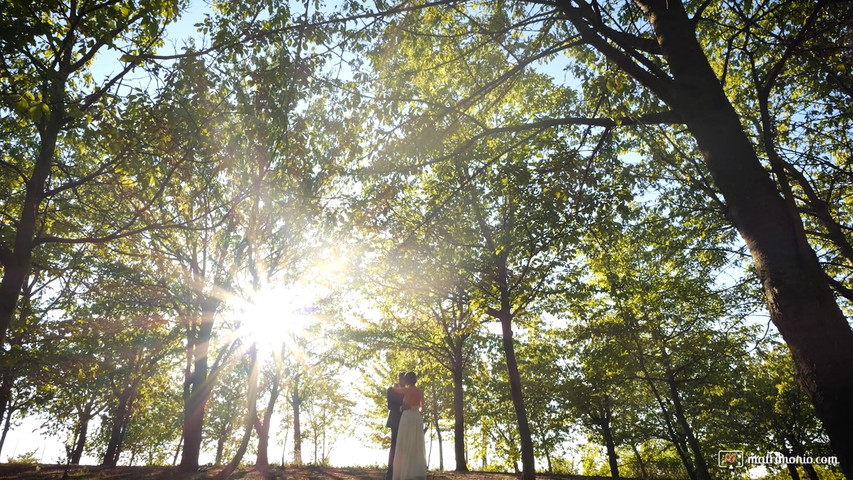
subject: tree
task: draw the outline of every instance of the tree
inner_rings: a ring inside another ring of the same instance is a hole
[[[759,152],[769,146],[752,140],[742,125],[743,116],[734,107],[700,40],[697,29],[707,4],[699,6],[686,5],[681,2],[641,1],[638,5],[648,20],[656,39],[652,44],[647,32],[629,33],[619,25],[610,25],[598,3],[565,2],[558,5],[580,37],[624,74],[630,76],[672,110],[694,138],[708,170],[726,203],[727,215],[749,247],[773,320],[792,352],[801,384],[815,405],[848,477],[853,475],[853,435],[845,426],[853,422],[853,413],[846,407],[853,398],[853,374],[842,366],[853,361],[853,333],[836,302],[829,284],[805,233],[802,220],[793,204],[793,198],[785,170],[774,157],[774,151],[765,151],[779,186],[775,184],[759,159]],[[802,12],[792,8],[786,21],[777,61],[767,65],[753,65],[755,78],[760,78],[755,94],[759,100],[777,86],[777,78],[797,56],[797,50],[808,41],[829,41],[824,29],[833,27],[826,20],[827,15],[850,16],[849,7],[833,12],[828,3],[817,2]],[[762,129],[765,136],[772,136],[767,119]],[[805,13],[806,22],[791,23]],[[687,11],[688,6],[695,9],[692,18]]]
[[[428,364],[435,364],[435,368],[450,374],[451,383],[455,471],[468,471],[465,444],[466,423],[465,419],[466,401],[464,393],[470,366],[481,349],[483,320],[472,308],[470,294],[464,281],[456,284],[442,276],[447,272],[452,272],[457,268],[452,259],[444,259],[445,255],[454,255],[439,245],[433,245],[435,250],[426,255],[421,251],[396,252],[380,265],[373,265],[382,283],[366,283],[367,289],[375,292],[380,288],[383,316],[378,321],[359,326],[356,331],[340,334],[356,339],[362,345],[372,345],[378,349],[389,349],[412,352],[422,359],[421,370]],[[434,421],[437,427],[443,407],[437,403],[439,390],[443,395],[445,388],[441,386],[424,392],[435,411]],[[426,281],[420,273],[426,269],[435,273]]]
[[[391,75],[377,87],[376,116],[386,125],[388,148],[380,148],[365,175],[376,184],[367,194],[375,193],[378,216],[392,232],[389,237],[403,239],[397,249],[412,257],[435,255],[442,247],[454,251],[442,268],[452,269],[446,277],[457,276],[471,297],[472,309],[477,314],[484,314],[501,323],[514,410],[517,416],[525,478],[534,476],[534,453],[513,339],[514,324],[525,319],[572,268],[564,258],[571,247],[573,233],[595,209],[596,194],[588,194],[587,187],[602,175],[591,164],[598,154],[609,157],[608,135],[589,132],[563,137],[549,133],[519,139],[495,126],[496,134],[487,141],[478,142],[478,128],[514,122],[521,116],[534,112],[547,112],[569,96],[569,92],[555,87],[547,77],[534,73],[519,75],[518,84],[527,87],[503,86],[484,92],[478,85],[478,75],[508,67],[503,57],[480,52],[456,63],[459,47],[454,25],[445,23],[452,17],[452,12],[414,11],[404,20],[406,27],[425,24],[452,30],[438,40],[415,36],[400,36],[395,52],[377,51],[374,60],[382,70],[411,72],[401,76]],[[460,123],[431,107],[460,96],[449,91],[450,85],[435,81],[436,71],[421,70],[426,47],[456,70],[439,69],[445,74],[467,79],[475,95],[481,94],[494,110],[461,115],[466,119]],[[411,138],[395,134],[405,122],[389,114],[398,111],[400,117],[414,116]],[[445,138],[461,145],[449,155],[435,145]],[[412,162],[423,167],[420,173],[411,169]],[[427,135],[440,128],[437,139]],[[418,98],[414,105],[401,99]]]
[[[576,309],[582,321],[576,341],[581,343],[583,355],[576,359],[581,368],[607,372],[648,392],[646,410],[657,410],[658,437],[667,439],[678,454],[690,478],[711,479],[707,459],[711,449],[703,446],[702,432],[708,431],[704,423],[721,421],[703,414],[732,404],[743,392],[738,384],[730,381],[746,374],[748,362],[747,345],[756,341],[755,328],[742,324],[746,312],[741,309],[739,299],[749,296],[743,284],[715,285],[716,272],[727,267],[728,256],[724,250],[714,250],[716,224],[697,217],[689,224],[663,217],[663,213],[679,215],[678,209],[620,208],[621,214],[590,229],[587,255],[590,268],[591,304]],[[609,405],[605,403],[604,413],[593,412],[599,424],[608,416]],[[609,402],[617,397],[605,391],[602,400]],[[597,388],[607,388],[606,375]],[[609,446],[611,460],[615,454],[615,444]]]
[[[4,28],[0,43],[2,76],[3,130],[9,134],[1,165],[4,185],[11,187],[6,192],[0,258],[4,273],[0,284],[0,343],[4,343],[36,250],[47,243],[103,242],[151,228],[145,221],[145,213],[159,193],[158,187],[168,180],[169,161],[154,166],[139,143],[142,132],[140,122],[152,122],[146,111],[149,105],[144,95],[116,95],[126,75],[144,63],[139,55],[151,53],[162,43],[163,26],[178,17],[178,1],[149,2],[136,8],[109,3],[103,4],[5,1],[2,7]],[[90,67],[98,54],[108,50],[119,54],[118,72],[97,83]],[[138,173],[155,184],[140,189],[131,179]],[[102,207],[104,198],[115,199],[107,216]]]
[[[208,407],[208,416],[204,426],[204,438],[215,445],[215,456],[214,465],[221,465],[224,459],[233,457],[236,449],[234,442],[234,436],[241,425],[239,420],[246,415],[245,391],[242,387],[247,381],[245,369],[240,368],[239,363],[231,361],[227,364],[220,373],[221,380],[214,391]]]
[[[183,326],[185,334],[184,410],[183,414],[181,470],[194,472],[198,467],[205,411],[219,369],[236,344],[225,344],[219,352],[211,351],[215,320],[233,294],[234,286],[247,253],[244,228],[239,208],[246,196],[239,193],[245,185],[238,173],[241,165],[225,161],[227,137],[224,133],[230,125],[223,98],[227,93],[211,83],[216,71],[207,70],[205,62],[195,57],[179,61],[169,85],[164,86],[162,120],[171,137],[179,140],[175,147],[186,160],[185,167],[174,172],[177,183],[164,189],[164,195],[155,205],[158,219],[177,219],[185,228],[157,231],[146,239],[157,270],[168,283],[167,288],[171,296],[170,306]]]
[[[822,266],[808,240],[831,249],[833,258],[845,258],[843,202],[835,193],[847,190],[847,167],[832,158],[847,142],[833,111],[849,111],[849,83],[840,76],[851,9],[846,3],[830,2],[751,4],[746,8],[730,2],[677,2],[658,0],[616,4],[592,1],[506,2],[492,8],[436,7],[406,3],[407,7],[374,13],[378,16],[399,13],[371,33],[396,43],[376,45],[377,57],[397,59],[404,42],[446,41],[456,46],[455,56],[422,55],[418,62],[377,61],[378,76],[384,84],[421,78],[441,85],[443,100],[428,99],[410,90],[379,97],[395,107],[390,132],[420,146],[420,139],[430,138],[424,145],[454,157],[507,132],[565,131],[579,125],[618,129],[624,138],[658,124],[663,135],[692,138],[691,155],[703,157],[699,178],[709,177],[723,209],[748,246],[774,322],[793,354],[799,381],[814,404],[848,476],[853,476],[853,434],[843,426],[851,424],[849,405],[853,396],[851,373],[841,366],[851,364],[853,334],[832,293],[844,291],[843,279],[827,278],[827,273],[846,271],[847,266]],[[500,125],[478,124],[471,112],[497,111],[489,95],[562,52],[567,52],[569,70],[581,79],[585,94],[572,112],[570,107]],[[481,70],[473,81],[460,83],[472,59],[490,55],[514,59],[513,65],[490,72]],[[780,127],[790,118],[802,133],[819,125],[832,128],[829,147],[815,136],[797,137]],[[811,108],[809,100],[824,97],[839,100],[823,110]],[[811,148],[784,150],[802,137]],[[469,134],[454,136],[462,126],[476,125]],[[736,87],[741,79],[749,79],[750,91]],[[799,207],[813,228],[807,235]],[[456,80],[449,83],[435,82],[436,75]],[[798,165],[781,157],[780,152],[797,159]],[[814,170],[816,182],[807,180]],[[536,34],[519,34],[531,28]]]

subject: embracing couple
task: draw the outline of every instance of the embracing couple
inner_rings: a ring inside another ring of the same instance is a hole
[[[425,444],[424,440],[423,421],[421,413],[424,403],[424,395],[422,390],[415,386],[417,376],[412,372],[399,372],[397,383],[387,389],[386,395],[389,412],[386,426],[391,428],[391,444],[389,456],[387,480],[397,480],[426,479]]]

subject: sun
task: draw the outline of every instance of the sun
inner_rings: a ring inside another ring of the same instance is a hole
[[[304,285],[294,285],[287,287],[269,287],[261,289],[247,301],[241,301],[236,312],[239,321],[236,335],[261,347],[279,348],[283,345],[293,345],[298,338],[306,334],[306,327],[317,319],[315,312],[316,302],[325,295],[321,288]]]

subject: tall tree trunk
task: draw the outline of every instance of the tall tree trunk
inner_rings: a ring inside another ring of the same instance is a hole
[[[25,184],[26,191],[23,205],[21,205],[19,218],[16,223],[17,228],[14,239],[13,249],[1,249],[0,258],[4,271],[0,286],[0,345],[4,345],[8,330],[17,308],[18,301],[31,267],[39,214],[38,210],[45,197],[45,191],[56,151],[57,141],[64,122],[66,101],[65,86],[66,85],[70,43],[60,56],[61,65],[44,92],[45,102],[50,105],[50,111],[38,125],[40,145],[38,154],[35,160],[32,172]]]
[[[655,381],[649,374],[644,365],[641,365],[646,380],[661,411],[661,416],[667,432],[671,439],[672,443],[686,470],[691,480],[697,480],[697,475],[696,470],[687,453],[687,447],[684,440],[676,429],[672,422],[671,415],[662,396],[655,385]]]
[[[453,384],[454,435],[455,471],[460,472],[469,472],[465,451],[464,393],[464,384],[462,352],[454,352],[455,355],[452,374]]]
[[[179,441],[173,457],[172,466],[174,466],[177,464],[177,460],[179,455],[182,450],[183,442],[183,437],[182,435],[180,439],[179,437]]]
[[[254,423],[255,430],[258,436],[258,442],[256,464],[257,467],[268,467],[269,465],[268,455],[269,439],[269,434],[270,430],[272,413],[275,400],[271,397],[267,410],[264,414],[263,419],[256,419]]]
[[[506,307],[502,309],[500,318],[502,329],[502,340],[510,386],[510,393],[517,419],[521,447],[522,473],[522,480],[535,480],[535,463],[532,439],[524,401],[520,376],[517,360],[515,356],[512,326],[512,318],[507,301]]]
[[[535,460],[533,443],[523,396],[522,386],[515,353],[512,326],[513,316],[508,264],[511,245],[506,243],[512,235],[515,224],[517,206],[512,199],[507,198],[506,215],[500,228],[500,246],[496,240],[479,206],[479,201],[475,199],[476,195],[473,190],[469,190],[475,210],[475,214],[486,246],[490,251],[495,252],[492,262],[494,273],[492,280],[499,294],[500,309],[487,308],[487,314],[500,321],[502,330],[502,342],[510,386],[510,393],[517,420],[522,466],[521,480],[535,480]]]
[[[268,453],[269,439],[269,424],[261,424],[259,422],[255,424],[255,429],[258,435],[258,447],[255,466],[261,468],[267,468],[269,465]]]
[[[784,452],[786,456],[801,456],[803,457],[807,456],[806,450],[802,443],[793,432],[789,431],[785,436],[785,438],[792,447],[790,453]],[[803,463],[803,467],[809,477],[810,480],[820,480],[812,464],[808,463]]]
[[[482,457],[481,470],[485,470],[488,464],[487,461],[487,455],[488,441],[486,429],[482,427]]]
[[[638,0],[650,19],[673,79],[664,86],[648,85],[679,114],[696,140],[715,183],[725,199],[729,217],[750,250],[766,298],[771,319],[791,351],[799,382],[816,408],[846,477],[853,478],[853,414],[853,339],[853,333],[836,301],[819,262],[805,235],[801,218],[785,202],[761,162],[696,37],[694,25],[679,0]]]
[[[607,451],[609,465],[612,477],[617,478],[619,477],[618,464],[618,456],[615,449],[615,445],[609,420],[605,420],[601,426]]]
[[[224,449],[225,437],[222,433],[217,440],[217,445],[215,457],[214,466],[219,466],[222,464],[222,460]]]
[[[792,480],[801,480],[799,473],[795,464],[787,464],[786,466],[788,470],[790,477],[791,475]]]
[[[199,458],[201,447],[205,408],[212,392],[212,385],[208,377],[208,355],[215,313],[220,301],[206,296],[200,301],[201,307],[201,320],[197,329],[189,329],[187,347],[187,372],[184,388],[184,419],[182,429],[183,447],[179,471],[186,473],[197,471],[199,464]]]
[[[2,451],[7,434],[11,426],[11,419],[15,411],[21,409],[21,405],[13,405],[13,390],[18,377],[16,366],[7,364],[0,370],[2,379],[0,383],[0,420],[5,419],[2,436],[0,436],[0,451]],[[32,276],[28,275],[24,282],[19,299],[18,312],[18,319],[19,325],[26,325],[33,312],[31,301],[35,284],[32,280]],[[29,332],[25,329],[19,329],[17,333],[8,337],[9,349],[23,345],[24,338]]]

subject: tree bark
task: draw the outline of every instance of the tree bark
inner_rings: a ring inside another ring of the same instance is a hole
[[[605,419],[601,425],[607,451],[609,465],[612,477],[617,478],[619,477],[618,464],[618,456],[616,452],[609,419]]]
[[[634,443],[632,441],[631,447],[640,469],[642,479],[643,478],[649,478],[645,464],[639,451]]]
[[[13,413],[14,413],[12,409],[7,409],[5,416],[5,421],[3,422],[3,426],[2,435],[0,435],[0,452],[2,452],[8,432],[11,427],[11,420]]]
[[[806,450],[802,443],[792,431],[789,431],[784,437],[791,446],[791,450],[788,452],[783,452],[787,456],[801,456],[803,457],[808,456]],[[820,480],[812,464],[804,462],[803,467],[809,477],[810,480]]]
[[[258,449],[255,466],[257,467],[265,468],[269,466],[268,452],[269,438],[269,421],[264,422],[258,421],[255,424],[255,429],[258,435]]]
[[[799,473],[795,464],[791,463],[787,463],[786,466],[790,476],[791,476],[792,480],[801,480]],[[787,457],[791,457],[791,453],[785,445],[784,447],[784,439],[783,441],[783,445],[780,449],[780,452]]]
[[[13,390],[15,376],[12,368],[7,366],[2,368],[2,383],[0,383],[0,420],[5,418],[7,427],[4,428],[3,434],[0,438],[0,451],[1,453],[5,442],[6,435],[12,414],[12,388]]]

